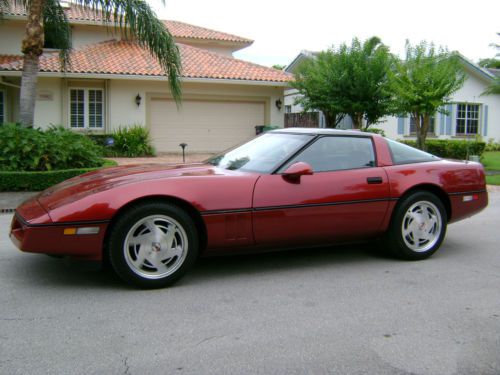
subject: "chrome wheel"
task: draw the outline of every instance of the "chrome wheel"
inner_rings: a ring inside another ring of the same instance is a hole
[[[442,229],[442,219],[440,211],[433,202],[425,201],[417,201],[410,206],[404,215],[401,228],[403,241],[410,250],[420,253],[431,250],[434,246],[439,241]]]
[[[188,237],[182,225],[171,217],[163,215],[152,215],[143,218],[130,228],[123,243],[123,252],[125,260],[131,271],[143,278],[152,280],[157,279],[161,279],[171,275],[179,269],[185,261],[188,250]]]

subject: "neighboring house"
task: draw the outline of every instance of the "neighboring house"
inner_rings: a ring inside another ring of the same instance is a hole
[[[487,142],[490,138],[500,143],[500,95],[481,95],[496,76],[500,74],[499,70],[481,68],[461,55],[461,61],[467,76],[464,86],[454,94],[446,108],[448,114],[437,114],[432,120],[428,136],[432,138],[459,139],[480,137]],[[371,126],[383,129],[387,137],[394,139],[416,139],[414,121],[410,118],[387,117],[380,123]],[[286,89],[285,94],[285,113],[301,113],[303,108],[294,104],[298,94],[296,89]],[[294,73],[298,65],[305,59],[314,58],[316,52],[303,51],[285,68],[286,72]],[[340,125],[341,128],[348,128],[353,125],[347,116]],[[318,127],[324,127],[324,122],[320,114],[318,123]]]
[[[252,40],[176,21],[164,21],[179,47],[183,66],[182,75],[183,101],[178,109],[170,94],[168,83],[159,65],[149,52],[133,42],[125,40],[91,11],[76,5],[65,3],[65,10],[72,27],[73,50],[70,55],[70,64],[66,72],[61,71],[57,51],[47,48],[41,57],[34,125],[44,128],[52,124],[65,126],[78,131],[109,132],[121,126],[139,124],[149,128],[155,149],[160,152],[178,152],[180,142],[188,143],[187,151],[206,152],[220,151],[255,135],[255,126],[270,124],[283,127],[284,117],[281,107],[284,91],[292,77],[284,72],[235,59],[232,53],[253,44]],[[19,120],[19,91],[22,63],[20,48],[25,28],[26,14],[22,9],[13,8],[2,16],[0,28],[0,123]]]

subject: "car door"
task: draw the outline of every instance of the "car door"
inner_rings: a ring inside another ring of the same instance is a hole
[[[340,241],[361,239],[375,236],[379,231],[388,207],[389,193],[388,179],[384,169],[377,166],[373,141],[370,136],[340,136],[321,136],[282,167],[276,173],[261,176],[255,186],[253,202],[254,211],[253,216],[255,242],[260,245],[293,246],[324,244]],[[299,180],[286,179],[282,173],[288,167],[299,161],[308,163],[312,168],[314,174],[301,176]]]

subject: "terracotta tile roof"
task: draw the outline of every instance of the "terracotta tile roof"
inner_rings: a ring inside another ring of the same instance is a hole
[[[172,35],[179,38],[189,38],[196,39],[215,40],[233,42],[248,44],[253,43],[253,40],[226,33],[221,32],[193,25],[178,21],[166,20],[165,19],[164,23],[167,28]]]
[[[111,40],[74,49],[70,54],[70,63],[67,73],[112,74],[150,76],[164,76],[163,71],[153,56],[147,50],[132,42]],[[292,75],[281,71],[219,54],[202,49],[178,43],[183,67],[182,74],[183,78],[203,78],[279,82],[288,82],[294,79]],[[40,57],[40,72],[60,72],[58,52],[49,52]],[[22,58],[15,60],[10,60],[0,65],[0,71],[22,71]]]
[[[2,66],[4,64],[9,64],[13,62],[20,60],[18,59],[22,59],[22,55],[0,55],[0,66]]]
[[[165,20],[163,22],[169,31],[174,37],[181,38],[187,38],[231,42],[250,45],[254,41],[252,40],[234,35],[213,30],[177,21]],[[73,4],[71,4],[64,10],[69,21],[90,22],[101,22],[105,20],[101,13],[95,13],[91,8]],[[12,16],[20,16],[25,17],[26,13],[25,9],[20,3],[12,4],[9,10],[2,10],[4,14]]]

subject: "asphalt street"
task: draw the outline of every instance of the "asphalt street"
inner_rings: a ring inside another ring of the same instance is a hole
[[[397,261],[377,254],[370,245],[312,249],[271,254],[204,259],[173,288],[153,291],[138,291],[126,286],[110,273],[89,270],[81,264],[70,263],[40,255],[20,253],[10,242],[7,233],[11,215],[0,215],[0,374],[362,374],[500,374],[500,193],[490,193],[490,206],[479,215],[449,226],[447,237],[441,249],[429,260],[418,262]]]

